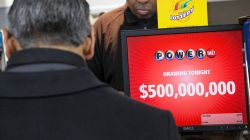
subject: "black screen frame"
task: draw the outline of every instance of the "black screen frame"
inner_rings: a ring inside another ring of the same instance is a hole
[[[242,30],[242,41],[243,39],[242,45],[245,41],[243,35],[243,29],[241,25],[235,24],[231,24],[229,25],[217,25],[209,26],[189,27],[177,28],[161,29],[139,30],[122,30],[121,33],[122,60],[123,66],[124,91],[127,96],[130,96],[129,74],[128,69],[129,69],[128,62],[128,60],[127,37],[146,36],[162,35],[171,34],[178,34],[191,33],[208,32],[225,31],[238,30]],[[209,131],[236,131],[247,130],[250,121],[249,118],[249,105],[248,107],[249,101],[248,102],[249,96],[249,79],[248,68],[246,64],[244,69],[245,77],[245,82],[246,100],[247,120],[247,124],[243,124],[237,125],[239,124],[226,125],[228,124],[222,125],[198,126],[182,126],[178,127],[180,132],[185,133],[191,133]],[[246,50],[246,46],[244,45],[242,46],[243,50],[243,60],[247,65]]]

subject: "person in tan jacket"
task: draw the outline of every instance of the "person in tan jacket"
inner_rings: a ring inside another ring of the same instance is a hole
[[[120,34],[121,30],[147,29],[157,28],[156,0],[127,0],[126,4],[109,12],[102,15],[96,22],[94,26],[96,35],[97,37],[96,41],[95,54],[92,60],[88,61],[88,66],[95,74],[100,80],[111,85],[114,88],[120,91],[124,91],[123,84],[123,75],[122,64],[121,51]]]

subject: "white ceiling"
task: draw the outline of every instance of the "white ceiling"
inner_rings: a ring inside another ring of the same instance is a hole
[[[101,12],[105,12],[111,10],[109,9],[113,9],[124,4],[127,1],[125,0],[87,0],[90,6],[91,13],[94,14],[99,14]]]
[[[116,7],[123,5],[126,1],[127,0],[86,0],[89,2],[92,15],[93,14],[99,14],[101,12],[105,12],[110,10]],[[12,4],[13,0],[0,0],[0,7],[8,7]],[[237,1],[235,0],[208,0],[208,2],[212,2],[225,1]]]
[[[0,7],[9,7],[13,2],[13,0],[0,0]]]

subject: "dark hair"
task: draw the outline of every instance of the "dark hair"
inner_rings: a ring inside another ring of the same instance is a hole
[[[20,43],[22,47],[27,48],[31,47],[36,43],[44,43],[52,45],[57,45],[66,44],[70,45],[77,46],[84,42],[85,38],[90,34],[89,8],[89,6],[86,0],[14,0],[14,2],[10,9],[8,14],[9,22],[9,30],[10,34],[14,36]]]

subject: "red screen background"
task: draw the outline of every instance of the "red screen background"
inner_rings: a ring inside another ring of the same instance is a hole
[[[129,37],[127,38],[128,54],[129,79],[130,87],[130,96],[134,99],[162,109],[168,109],[173,113],[177,126],[188,126],[201,125],[201,115],[204,114],[239,113],[243,113],[243,121],[245,125],[247,123],[246,104],[243,60],[242,43],[242,31],[235,31],[207,32],[197,33],[177,34]],[[176,99],[174,98],[165,98],[141,99],[139,88],[142,84],[173,84],[176,90],[176,86],[181,83],[193,83],[202,82],[205,86],[205,91],[207,91],[208,87],[207,85],[211,82],[219,82],[222,81],[234,81],[236,85],[236,92],[233,96],[227,94],[223,96],[219,95],[204,97],[197,96],[191,97],[188,96]],[[154,57],[155,53],[160,50],[164,52],[167,50],[171,50],[175,52],[178,50],[186,50],[191,49],[196,50],[201,48],[205,50],[212,49],[216,51],[216,56],[213,58],[206,57],[202,59],[195,58],[192,60],[185,58],[181,61],[176,59],[169,61],[165,59],[161,61],[156,61]],[[162,73],[166,71],[204,70],[205,69],[209,69],[212,73],[209,75],[198,75],[179,77],[163,77]]]

